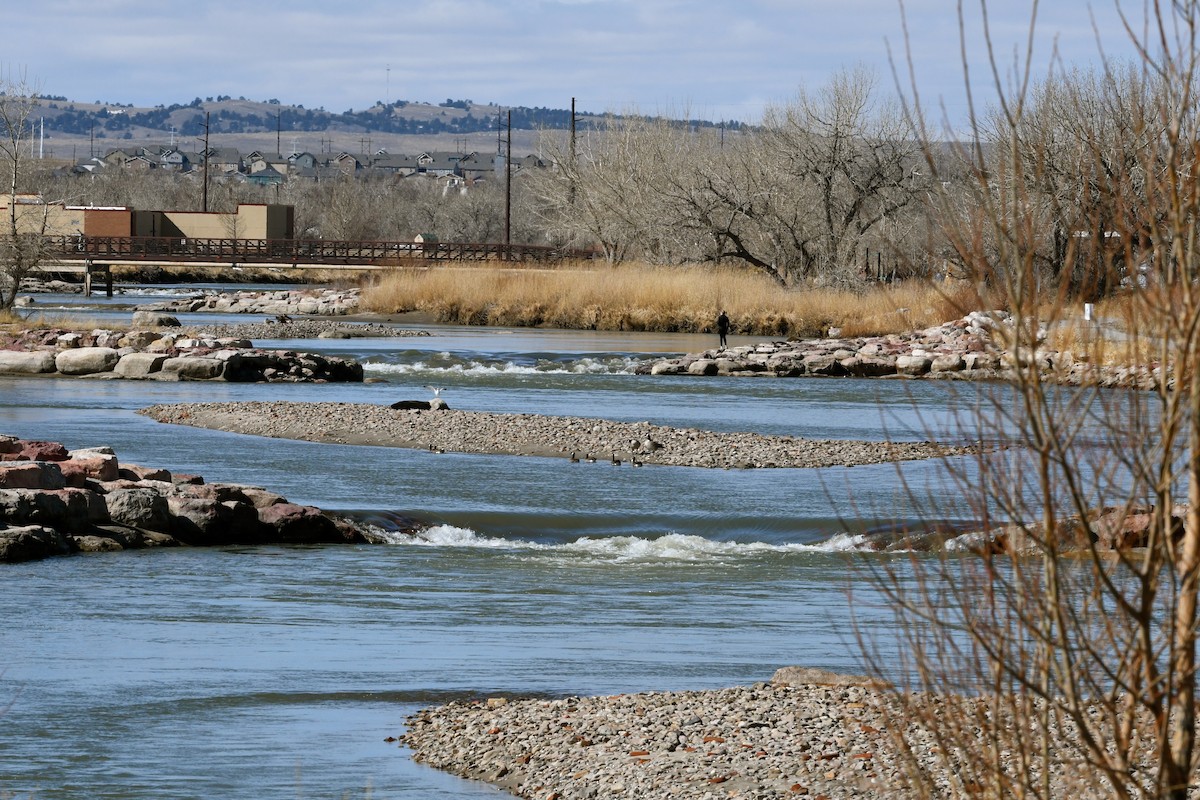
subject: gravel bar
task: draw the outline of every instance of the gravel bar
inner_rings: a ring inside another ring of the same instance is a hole
[[[330,338],[337,339],[366,338],[391,338],[429,336],[427,331],[402,328],[384,324],[365,322],[350,322],[326,319],[294,319],[286,323],[271,321],[252,323],[206,324],[190,324],[191,329],[221,337],[277,340]]]
[[[434,411],[394,410],[386,406],[348,403],[276,402],[188,403],[152,406],[138,412],[158,421],[245,434],[328,443],[400,447],[452,452],[574,458],[586,464],[591,459],[605,464],[685,466],[707,468],[813,468],[875,464],[976,453],[975,447],[947,446],[925,442],[889,442],[846,440],[817,440],[739,432],[718,432],[587,418],[445,410]]]
[[[597,798],[665,798],[781,800],[787,798],[903,797],[902,761],[889,734],[888,692],[865,686],[755,686],[708,691],[654,692],[602,697],[573,697],[553,700],[492,698],[479,702],[455,702],[410,716],[402,742],[414,751],[414,760],[465,778],[484,781],[523,799],[590,800]]]

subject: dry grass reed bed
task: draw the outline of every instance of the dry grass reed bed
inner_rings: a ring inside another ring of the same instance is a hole
[[[734,334],[800,338],[826,335],[829,328],[840,328],[843,335],[872,335],[928,327],[962,315],[957,309],[971,304],[961,293],[921,282],[869,287],[860,292],[806,287],[785,290],[767,278],[742,270],[708,267],[659,267],[643,265],[565,267],[553,270],[503,268],[491,265],[395,270],[363,290],[363,308],[379,313],[426,312],[443,323],[477,325],[669,332],[713,332],[719,310],[728,310]]]

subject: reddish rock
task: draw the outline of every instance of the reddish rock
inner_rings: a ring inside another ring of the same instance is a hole
[[[259,487],[242,487],[242,493],[247,499],[257,509],[261,509],[269,506],[288,502],[283,496]]]
[[[257,510],[259,520],[270,530],[269,541],[281,543],[330,543],[347,541],[344,533],[334,520],[321,513],[317,508],[287,503],[277,503]]]
[[[100,481],[112,481],[119,478],[119,468],[116,456],[95,455],[88,457],[72,459],[58,463],[69,485],[82,487],[85,482],[76,478],[74,482],[71,477],[82,475],[84,479],[88,478]]]
[[[188,545],[204,546],[261,542],[263,532],[254,508],[249,503],[223,502],[204,498],[170,497],[168,503],[171,519],[171,534]]]
[[[119,473],[119,477],[134,481],[149,480],[171,482],[172,476],[170,470],[146,467],[139,465],[131,464],[127,464],[120,467]]]
[[[10,462],[0,464],[0,488],[21,489],[61,489],[68,484],[59,464],[44,462]]]
[[[19,440],[20,449],[15,453],[15,457],[7,460],[54,461],[66,461],[70,456],[69,451],[61,443],[33,440]]]

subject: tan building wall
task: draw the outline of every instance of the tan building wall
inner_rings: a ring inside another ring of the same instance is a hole
[[[290,206],[282,206],[255,204],[241,204],[235,214],[215,212],[146,211],[134,212],[134,236],[174,237],[204,239],[291,239],[294,222],[294,211]]]
[[[48,235],[76,235],[84,230],[84,215],[82,209],[77,207],[65,207],[61,204],[51,203],[47,205],[39,195],[16,195],[16,214],[18,231],[24,233],[44,233]],[[0,217],[4,222],[4,229],[7,230],[10,217],[10,195],[0,195]]]
[[[161,211],[136,211],[131,208],[68,206],[57,203],[46,203],[38,195],[18,195],[16,205],[19,231],[67,236],[82,234],[89,236],[138,236],[232,239],[293,239],[294,210],[290,205],[240,204],[236,213]],[[7,221],[9,214],[9,196],[0,194],[0,220]]]

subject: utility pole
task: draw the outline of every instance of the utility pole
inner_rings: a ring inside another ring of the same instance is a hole
[[[277,146],[276,153],[281,153],[281,110],[277,110]]]
[[[505,260],[509,260],[511,256],[511,176],[512,142],[511,109],[507,113],[508,123],[507,128],[507,143],[505,165],[505,189],[506,193],[505,204]]]
[[[204,164],[202,186],[202,212],[208,212],[209,162],[210,161],[209,138],[210,112],[206,111],[204,127],[205,134],[204,139]]]

